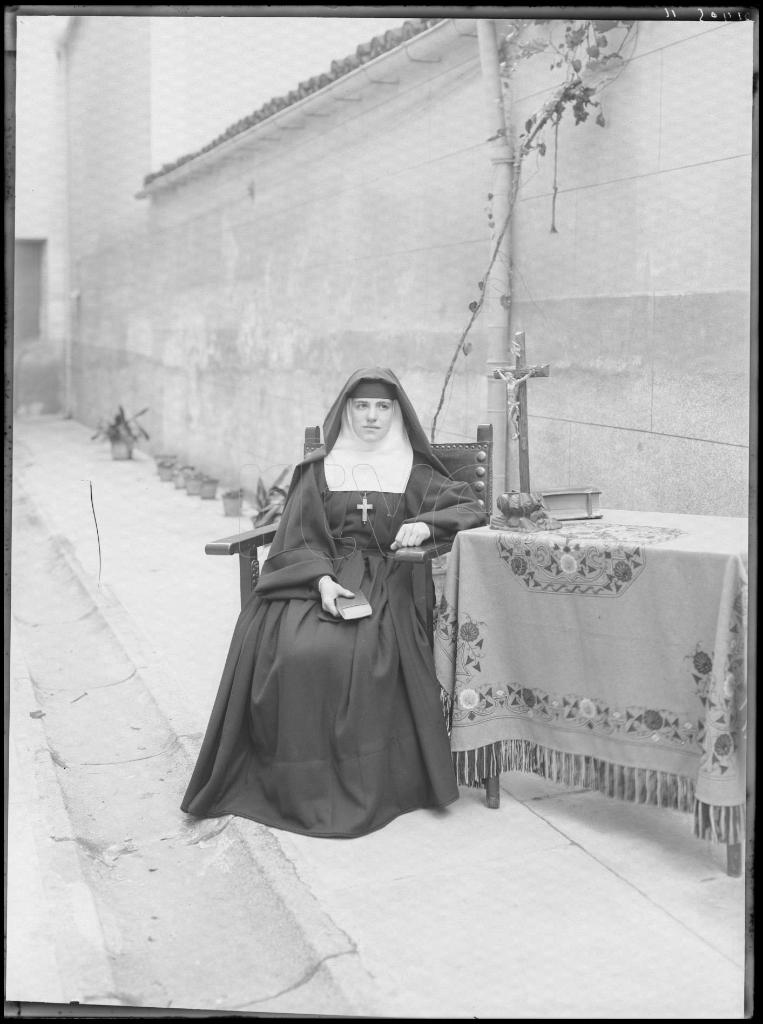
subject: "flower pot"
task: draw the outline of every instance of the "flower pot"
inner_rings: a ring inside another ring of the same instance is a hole
[[[159,464],[158,471],[160,480],[165,481],[170,481],[173,479],[175,472],[175,468],[174,463]]]
[[[113,460],[128,460],[132,458],[132,449],[133,447],[129,442],[121,440],[111,440],[111,455]]]
[[[176,469],[173,476],[174,483],[175,489],[185,489],[186,485],[186,472],[181,469]]]
[[[186,478],[186,490],[189,495],[194,495],[198,496],[200,494],[202,485],[202,477],[191,475]]]
[[[160,477],[161,475],[162,464],[168,464],[173,465],[177,460],[177,456],[174,454],[156,454],[155,459]]]
[[[241,511],[242,500],[240,496],[231,496],[223,495],[223,503],[224,515],[229,516],[240,516]]]
[[[218,480],[211,478],[206,478],[201,482],[200,498],[208,500],[215,499],[217,494]]]

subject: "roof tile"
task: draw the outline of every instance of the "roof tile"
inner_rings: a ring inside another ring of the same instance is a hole
[[[342,59],[333,60],[328,73],[320,74],[302,82],[285,96],[272,98],[255,111],[226,128],[224,132],[202,148],[163,165],[160,170],[148,174],[144,179],[144,186],[186,163],[218,146],[232,137],[265,120],[280,111],[319,91],[338,79],[445,19],[439,18],[424,18],[405,21],[399,28],[389,30],[358,46],[354,53]]]

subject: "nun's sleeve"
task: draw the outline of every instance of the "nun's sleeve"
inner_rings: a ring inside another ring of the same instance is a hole
[[[415,464],[406,491],[406,503],[409,516],[405,523],[423,522],[428,526],[433,539],[437,544],[449,540],[459,531],[483,525],[487,522],[487,514],[476,499],[467,483],[453,480],[427,464]]]
[[[284,512],[255,590],[258,596],[270,599],[316,598],[316,581],[323,575],[336,576],[334,544],[328,532],[323,504],[317,482],[314,464],[298,466],[290,490]]]

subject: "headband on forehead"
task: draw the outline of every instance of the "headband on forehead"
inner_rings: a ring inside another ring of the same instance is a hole
[[[371,399],[383,399],[394,400],[397,396],[396,390],[394,386],[382,380],[362,380],[351,392],[348,397],[352,399],[366,398]]]
[[[446,477],[449,473],[433,451],[413,406],[397,376],[389,368],[374,366],[356,370],[349,378],[326,415],[323,426],[324,445],[327,451],[331,452],[337,441],[347,410],[348,404],[347,400],[363,385],[369,384],[373,386],[384,384],[390,389],[388,393],[400,410],[405,431],[417,456]]]

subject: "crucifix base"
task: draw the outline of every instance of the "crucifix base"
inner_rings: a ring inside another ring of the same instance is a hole
[[[550,516],[545,506],[542,493],[536,492],[523,492],[511,491],[500,495],[497,502],[499,513],[491,518],[490,525],[491,529],[512,530],[532,532],[557,529],[562,524]]]

